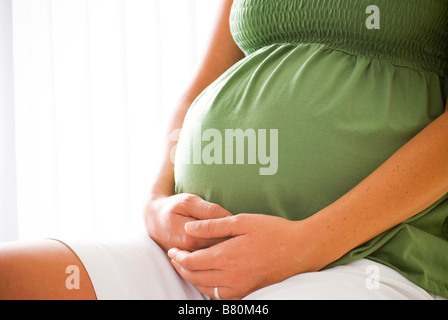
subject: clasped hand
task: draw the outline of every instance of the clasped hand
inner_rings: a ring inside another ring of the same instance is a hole
[[[304,257],[306,249],[299,222],[294,222],[278,217],[260,214],[244,214],[232,215],[221,207],[215,204],[211,204],[198,197],[190,195],[182,195],[182,205],[177,205],[177,210],[171,207],[171,214],[182,211],[184,215],[183,224],[183,230],[176,230],[180,241],[168,248],[168,242],[164,243],[173,266],[182,277],[191,283],[202,293],[210,297],[214,297],[213,288],[218,286],[221,299],[240,299],[261,288],[281,281],[296,274],[311,270]],[[182,243],[181,239],[188,239],[189,245]],[[189,218],[187,212],[191,213]]]

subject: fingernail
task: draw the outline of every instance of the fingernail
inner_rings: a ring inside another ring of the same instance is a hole
[[[197,230],[199,223],[199,222],[195,221],[197,222],[189,222],[185,224],[185,228],[187,232],[193,232]]]
[[[169,249],[167,253],[170,258],[173,258],[177,252],[178,250],[176,248],[173,248]]]

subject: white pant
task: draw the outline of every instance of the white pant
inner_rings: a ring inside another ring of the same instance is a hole
[[[169,259],[163,250],[143,232],[138,232],[133,235],[110,239],[105,238],[93,240],[61,240],[76,253],[84,265],[90,277],[98,299],[103,300],[177,300],[208,299],[189,283],[181,278],[170,264]],[[375,262],[365,259],[345,265],[318,272],[314,272],[297,275],[279,283],[266,287],[251,294],[244,299],[251,300],[255,299],[268,300],[303,300],[307,299],[320,300],[327,299],[331,300],[342,299],[356,300],[367,299],[401,299],[427,299],[431,300],[443,298],[428,292],[409,281],[393,269]]]

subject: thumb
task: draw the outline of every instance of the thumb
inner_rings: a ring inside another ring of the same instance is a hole
[[[232,237],[244,234],[245,232],[238,216],[231,216],[229,217],[206,220],[201,220],[189,222],[185,224],[186,233],[194,237],[199,238],[219,238]]]
[[[185,208],[189,215],[194,218],[201,220],[221,218],[233,215],[218,204],[206,201],[199,197],[193,197],[192,199]]]

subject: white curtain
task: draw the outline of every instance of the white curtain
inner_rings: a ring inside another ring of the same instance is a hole
[[[12,0],[0,0],[0,241],[6,241],[17,238],[18,233],[17,224],[16,189],[15,166],[14,119],[13,96],[13,64],[12,31]]]
[[[50,236],[85,237],[100,234],[113,234],[130,227],[140,226],[142,209],[155,173],[155,165],[160,153],[160,138],[164,121],[190,79],[211,35],[219,4],[219,0],[13,0],[14,104],[14,152],[15,188],[17,195],[17,239],[26,239]]]

